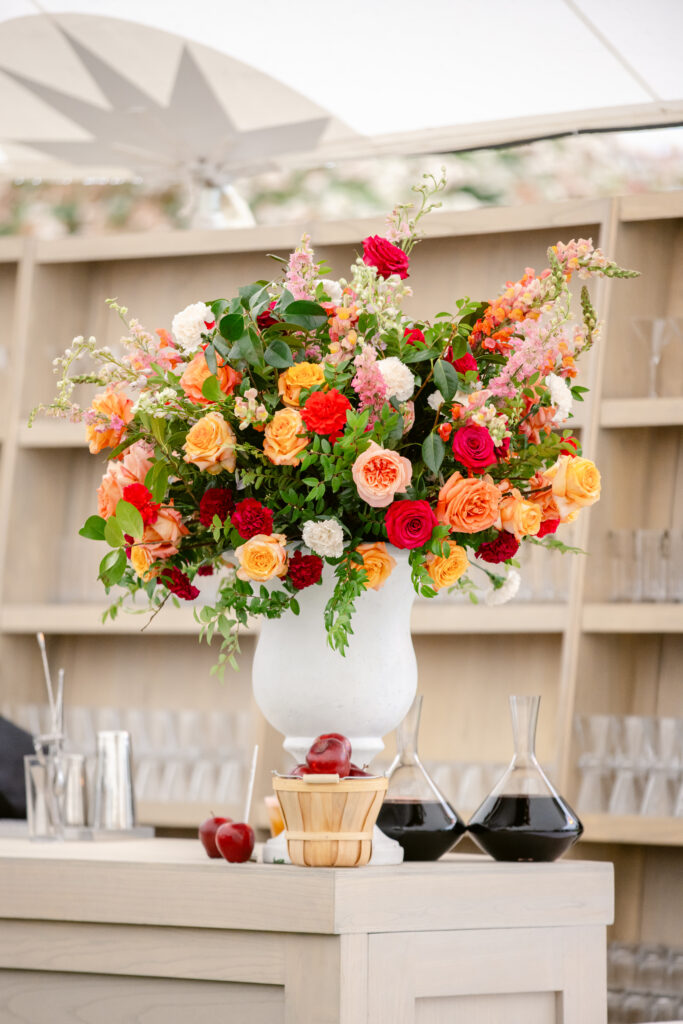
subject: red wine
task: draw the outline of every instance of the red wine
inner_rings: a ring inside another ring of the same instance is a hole
[[[502,795],[488,797],[474,815],[468,826],[468,830],[479,847],[498,861],[555,861],[582,835],[583,827],[572,810],[553,796]]]
[[[437,801],[428,801],[392,800],[384,800],[376,824],[387,836],[399,842],[403,848],[405,861],[435,861],[453,847],[465,831],[465,825],[453,809]]]

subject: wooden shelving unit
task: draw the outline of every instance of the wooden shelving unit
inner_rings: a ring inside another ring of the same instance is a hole
[[[410,269],[414,296],[405,309],[417,318],[451,306],[456,295],[490,297],[526,266],[543,266],[547,245],[574,237],[590,237],[619,262],[643,271],[638,280],[594,282],[591,294],[608,328],[581,368],[581,380],[592,389],[575,414],[585,453],[596,460],[603,473],[603,500],[579,518],[573,542],[591,555],[572,559],[567,599],[561,603],[519,602],[499,608],[441,601],[416,604],[412,619],[424,704],[421,750],[426,759],[501,762],[508,758],[511,744],[506,697],[509,692],[541,693],[540,759],[558,764],[555,781],[571,801],[579,790],[572,725],[575,713],[682,715],[683,605],[609,604],[606,535],[609,528],[670,527],[683,523],[683,344],[665,349],[660,368],[661,398],[647,398],[648,352],[632,335],[632,316],[683,316],[683,294],[675,283],[683,265],[683,192],[431,215]],[[198,642],[191,608],[167,608],[141,633],[146,616],[125,616],[101,626],[104,598],[95,581],[98,547],[77,536],[78,527],[95,508],[95,490],[105,465],[88,454],[82,427],[39,418],[30,430],[26,424],[30,408],[54,395],[52,361],[75,335],[96,335],[101,343],[116,345],[121,325],[103,301],[114,294],[149,328],[168,326],[174,313],[199,297],[234,294],[239,285],[275,272],[266,254],[286,255],[305,229],[335,272],[344,273],[366,235],[383,230],[380,220],[356,220],[341,223],[57,240],[0,239],[0,346],[8,356],[0,375],[0,616],[2,696],[7,703],[39,702],[43,696],[35,630],[45,630],[55,659],[67,669],[67,698],[77,705],[249,709],[267,768],[279,766],[279,738],[266,728],[249,702],[253,630],[245,635],[240,672],[220,684],[209,672],[214,654]],[[587,817],[584,855],[614,858],[624,879],[652,903],[656,880],[682,870],[683,821]],[[671,908],[658,905],[644,916],[618,912],[617,937],[666,941]],[[195,805],[142,804],[141,820],[167,827],[193,827],[201,810]]]

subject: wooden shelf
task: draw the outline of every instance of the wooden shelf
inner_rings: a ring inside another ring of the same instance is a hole
[[[683,818],[664,818],[639,815],[580,815],[585,830],[581,842],[611,843],[652,846],[668,846],[683,847]]]
[[[241,804],[233,803],[223,804],[215,800],[197,801],[144,801],[136,801],[136,816],[138,825],[147,825],[159,828],[181,828],[196,829],[209,815],[211,811],[240,821],[245,808]],[[257,828],[269,828],[267,809],[261,802],[254,802],[250,815],[250,823]]]
[[[670,426],[683,424],[683,397],[673,397],[611,399],[604,399],[601,406],[600,417],[600,425],[607,428],[623,428],[645,426]]]
[[[23,253],[26,239],[19,237],[0,237],[0,263],[18,263]]]
[[[26,422],[20,424],[18,434],[18,442],[20,447],[29,449],[34,448],[42,449],[47,448],[77,448],[88,449],[88,443],[85,436],[85,426],[81,423],[70,423],[58,420],[42,419],[37,419],[30,428]]]
[[[624,196],[619,199],[619,214],[621,221],[626,222],[678,218],[683,217],[683,192],[679,191],[664,192],[640,195],[632,195]]]
[[[652,634],[683,633],[683,603],[612,603],[584,605],[582,613],[582,630],[587,633],[635,633]]]

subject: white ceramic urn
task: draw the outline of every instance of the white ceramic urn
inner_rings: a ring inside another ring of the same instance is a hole
[[[382,737],[398,726],[412,704],[417,688],[417,668],[410,628],[410,616],[415,593],[411,580],[408,552],[386,545],[397,563],[385,584],[377,591],[368,588],[357,600],[352,624],[353,631],[345,656],[329,647],[324,622],[324,608],[332,593],[335,580],[332,567],[325,565],[322,584],[303,589],[299,596],[300,616],[287,613],[278,619],[262,619],[253,664],[253,685],[256,702],[267,720],[285,736],[284,747],[300,763],[316,735],[336,731],[351,739],[354,763],[365,766],[384,748]]]

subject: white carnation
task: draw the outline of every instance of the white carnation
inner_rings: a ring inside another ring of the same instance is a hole
[[[513,599],[518,592],[521,582],[521,575],[515,570],[511,568],[504,583],[497,589],[492,586],[485,594],[484,599],[487,606],[492,607],[502,605]]]
[[[427,399],[427,403],[432,409],[436,411],[444,404],[444,400],[443,396],[440,391],[436,390],[429,395]]]
[[[207,333],[205,323],[214,321],[214,315],[210,308],[203,302],[198,302],[187,306],[184,310],[175,315],[172,321],[172,332],[179,347],[186,352],[192,353],[199,349],[202,342],[202,333]]]
[[[340,283],[331,279],[320,279],[318,283],[322,285],[331,302],[338,306],[342,301],[342,287]]]
[[[573,401],[571,391],[565,380],[561,377],[552,373],[545,378],[545,383],[549,390],[552,404],[556,407],[556,411],[555,421],[559,423],[565,422],[569,415],[572,409]]]
[[[343,552],[343,531],[339,522],[335,518],[322,521],[308,521],[303,525],[302,532],[303,541],[313,552],[322,557],[340,557]]]
[[[396,357],[390,357],[377,362],[377,366],[384,380],[387,390],[387,399],[394,397],[400,402],[408,401],[413,395],[415,384],[415,377],[408,367]]]

